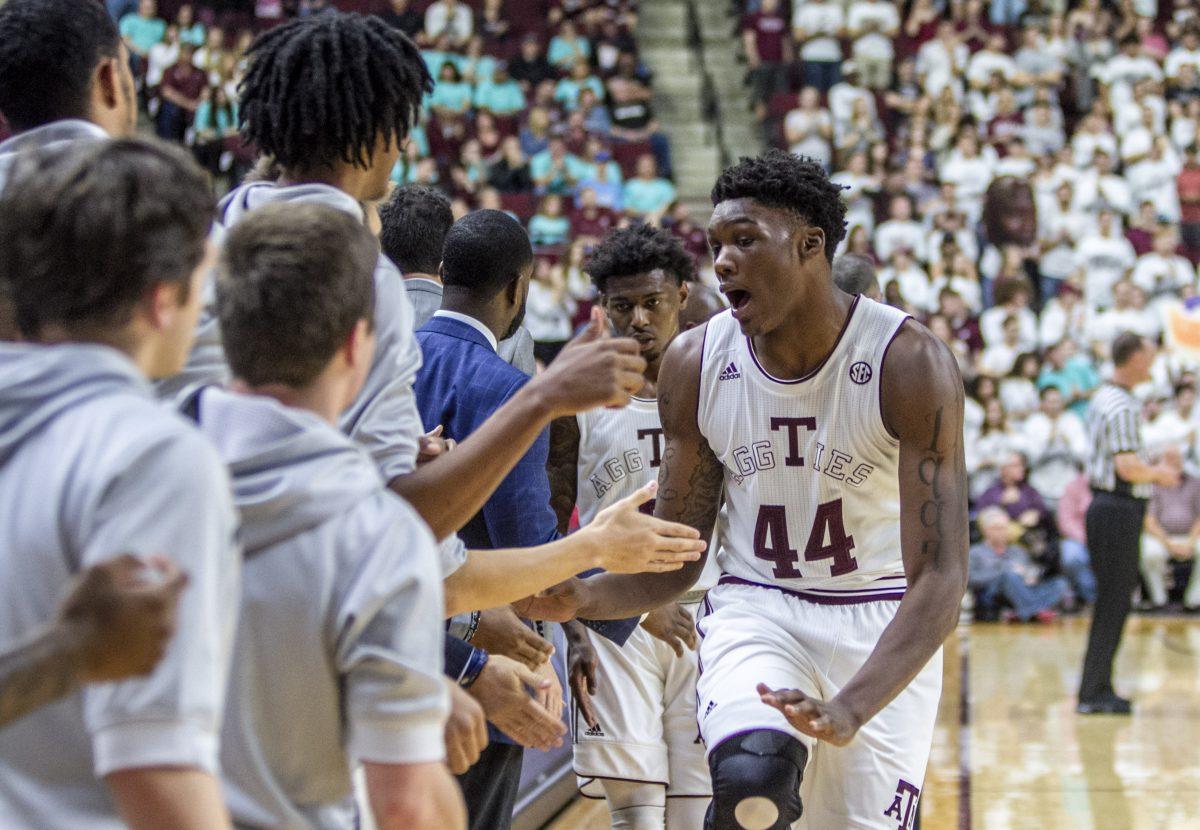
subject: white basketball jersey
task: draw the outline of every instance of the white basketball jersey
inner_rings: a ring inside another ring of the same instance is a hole
[[[717,539],[722,581],[776,585],[818,601],[842,602],[901,597],[905,586],[900,546],[898,472],[899,444],[882,422],[880,392],[881,368],[886,352],[907,315],[888,306],[858,296],[830,356],[805,377],[793,380],[774,379],[760,366],[751,343],[727,310],[709,320],[704,341],[698,413],[699,428],[724,468],[727,509],[718,522]]]
[[[601,510],[628,496],[657,477],[665,444],[656,400],[634,397],[627,406],[616,409],[603,408],[576,415],[580,435],[577,470],[577,503],[581,526],[589,524]],[[714,585],[719,572],[715,563],[715,557],[710,555],[703,574],[695,587],[706,589]],[[647,512],[653,512],[652,500],[641,508]]]

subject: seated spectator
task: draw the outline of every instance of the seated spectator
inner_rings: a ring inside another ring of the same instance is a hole
[[[888,220],[877,226],[874,235],[873,246],[876,253],[882,260],[889,260],[893,251],[901,247],[908,249],[917,260],[926,261],[928,257],[925,244],[926,236],[924,228],[913,217],[913,203],[911,197],[906,194],[901,194],[892,197],[889,203]],[[932,298],[927,304],[921,307],[933,306]]]
[[[666,136],[659,131],[651,101],[652,93],[649,87],[637,73],[637,59],[633,53],[622,53],[618,61],[617,73],[606,82],[611,120],[610,136],[616,140],[633,142],[649,141],[660,172],[663,176],[670,177],[672,172],[670,146]]]
[[[193,139],[193,149],[200,162],[214,177],[230,171],[233,161],[233,154],[225,150],[226,139],[235,139],[239,135],[237,103],[229,100],[221,86],[204,89],[192,123]]]
[[[472,89],[470,84],[465,82],[454,63],[448,62],[442,65],[432,92],[429,98],[429,108],[441,119],[458,119],[470,109],[472,100]]]
[[[1147,589],[1146,603],[1153,609],[1164,608],[1168,601],[1167,580],[1171,561],[1193,563],[1190,579],[1183,598],[1184,609],[1190,612],[1200,611],[1200,568],[1195,565],[1200,536],[1200,480],[1183,471],[1175,488],[1156,485],[1147,509],[1142,546],[1141,572]],[[1163,460],[1182,469],[1182,459],[1178,450],[1169,450]]]
[[[521,83],[527,96],[545,81],[557,79],[557,72],[547,59],[537,35],[529,34],[522,38],[519,55],[509,63],[509,72],[513,79]]]
[[[833,135],[833,125],[832,118],[828,110],[821,106],[819,89],[814,86],[806,86],[799,95],[798,106],[787,114],[783,124],[785,139],[791,152],[798,156],[807,157],[819,162],[828,170],[833,163],[833,150],[831,142]],[[828,5],[825,0],[817,5]]]
[[[512,52],[511,46],[515,37],[508,17],[505,12],[502,0],[485,0],[482,9],[476,17],[475,31],[482,37],[486,49],[489,53],[507,56]]]
[[[980,511],[993,506],[1004,510],[1011,522],[1010,529],[1012,538],[1026,539],[1031,533],[1044,532],[1051,526],[1051,513],[1040,493],[1027,481],[1028,465],[1024,453],[1010,450],[1005,456],[999,467],[997,479],[976,499],[976,506]],[[1046,550],[1034,550],[1032,545],[1026,542],[1026,547],[1030,553],[1040,557]]]
[[[520,83],[509,76],[507,65],[498,61],[490,78],[477,83],[474,96],[474,105],[476,109],[500,116],[512,116],[526,109],[526,99]]]
[[[617,226],[617,217],[614,211],[599,204],[595,187],[582,185],[576,198],[576,208],[570,217],[572,230],[575,241],[591,246],[598,244],[606,234]]]
[[[982,288],[974,261],[969,254],[957,249],[957,245],[951,241],[953,253],[946,257],[941,257],[931,265],[930,272],[931,285],[929,290],[937,303],[943,290],[950,290],[959,296],[970,312],[978,312],[982,307]]]
[[[535,185],[540,191],[561,194],[565,194],[571,191],[575,184],[574,176],[579,162],[578,158],[568,153],[565,141],[561,137],[551,136],[546,149],[532,156],[530,160],[530,171]]]
[[[1162,223],[1153,237],[1152,250],[1138,258],[1131,276],[1132,281],[1143,290],[1151,301],[1162,297],[1176,298],[1186,289],[1195,289],[1197,272],[1195,268],[1187,259],[1176,252],[1180,242],[1176,226],[1172,224]]]
[[[548,365],[572,336],[572,321],[576,308],[576,303],[569,293],[565,270],[561,265],[553,264],[548,257],[539,257],[535,265],[533,276],[529,284],[524,324],[535,341],[535,357],[544,365]]]
[[[206,30],[204,24],[195,20],[194,7],[189,3],[185,3],[179,7],[174,23],[178,29],[180,42],[188,43],[198,49],[206,43]]]
[[[494,161],[489,167],[488,176],[489,184],[501,193],[519,193],[533,191],[533,180],[531,175],[529,162],[522,152],[519,139],[513,135],[503,140],[499,159]]]
[[[456,63],[464,80],[474,85],[492,80],[497,62],[495,57],[484,52],[483,39],[476,35],[469,39],[464,55]]]
[[[977,521],[984,539],[969,549],[969,586],[974,595],[977,620],[993,620],[999,618],[1002,606],[1011,607],[1013,616],[1024,623],[1033,619],[1046,624],[1057,619],[1056,607],[1067,597],[1067,581],[1061,576],[1042,581],[1039,567],[1035,566],[1024,549],[1010,541],[1009,520],[1004,511],[996,507],[980,512]]]
[[[612,131],[612,122],[607,108],[601,103],[602,95],[597,95],[591,88],[585,87],[580,91],[578,107],[577,111],[581,114],[584,126],[588,133],[606,138]]]
[[[822,93],[827,92],[840,78],[840,65],[843,59],[842,49],[839,39],[844,26],[843,4],[829,0],[809,0],[805,2],[794,4],[792,27],[793,38],[799,46],[799,55],[805,84]]]
[[[204,44],[195,50],[193,57],[193,62],[195,66],[205,72],[211,86],[219,85],[222,80],[222,71],[226,52],[224,32],[220,27],[214,26],[208,30],[207,36]]]
[[[972,354],[978,354],[984,347],[978,318],[973,315],[971,308],[962,294],[951,287],[943,287],[938,294],[938,312],[946,317],[957,339],[961,340]]]
[[[193,64],[193,48],[187,44],[181,44],[176,63],[165,71],[160,88],[161,101],[156,121],[156,132],[162,138],[181,142],[200,103],[203,91],[207,88],[207,76]]]
[[[881,288],[886,298],[891,290],[899,300],[897,307],[907,310],[917,316],[922,316],[934,310],[935,304],[931,290],[930,280],[925,270],[920,266],[907,246],[902,245],[893,249],[887,260],[887,265],[879,271],[878,277]],[[879,256],[879,248],[876,244],[876,252]]]
[[[606,168],[606,180],[618,183],[622,182],[622,174],[619,164],[612,159],[612,155],[605,143],[599,137],[589,137],[585,143],[582,155],[576,164],[575,177],[580,186],[585,186],[599,179],[599,168]]]
[[[999,396],[1015,428],[1023,432],[1026,419],[1039,408],[1039,397],[1035,382],[1040,372],[1041,362],[1037,354],[1033,352],[1026,352],[1018,355],[1014,363],[1012,371],[1000,381]]]
[[[447,38],[452,48],[463,48],[473,33],[473,16],[470,7],[460,0],[436,0],[426,11],[424,21],[424,36],[427,43],[435,43],[443,38]]]
[[[1003,318],[1001,340],[988,345],[979,356],[977,367],[979,372],[998,378],[1008,375],[1012,372],[1016,359],[1023,349],[1020,320],[1016,315],[1009,314]]]
[[[604,87],[600,80],[592,74],[590,65],[586,59],[580,57],[571,66],[569,75],[561,79],[555,87],[554,98],[566,111],[575,111],[579,106],[580,95],[583,89],[591,89],[598,98],[604,93]]]
[[[677,196],[676,189],[670,181],[657,175],[655,160],[651,154],[645,154],[638,158],[636,166],[636,176],[626,181],[622,193],[622,200],[625,212],[633,216],[644,217],[663,214]]]
[[[837,159],[846,159],[854,154],[868,151],[874,145],[881,141],[883,135],[881,126],[864,97],[852,100],[850,116],[847,120],[834,120],[834,131]]]
[[[591,56],[591,47],[587,38],[579,34],[573,23],[568,20],[560,25],[558,33],[550,41],[547,57],[550,64],[561,71],[568,71],[579,60],[589,61]]]
[[[1197,398],[1196,388],[1193,383],[1185,381],[1174,385],[1174,402],[1160,414],[1152,425],[1146,425],[1143,431],[1144,444],[1148,447],[1169,447],[1179,451],[1186,471],[1195,476],[1200,471],[1200,467],[1197,463],[1198,429],[1200,422],[1195,406]]]
[[[145,61],[148,56],[150,48],[164,39],[167,25],[165,21],[157,17],[157,8],[155,0],[139,0],[136,13],[128,13],[119,20],[120,33],[130,53],[136,74],[144,73]]]
[[[1018,321],[1018,336],[1017,343],[1023,351],[1036,350],[1038,321],[1036,316],[1030,307],[1032,292],[1029,284],[1022,278],[997,281],[993,293],[994,306],[983,313],[980,319],[981,334],[986,345],[991,345],[1004,339],[1003,328],[1010,317]]]
[[[147,56],[144,80],[144,88],[147,98],[153,100],[153,107],[157,106],[157,99],[163,75],[167,69],[178,61],[180,44],[179,28],[174,24],[167,26],[163,40],[153,45],[149,50]]]
[[[1090,558],[1086,542],[1086,513],[1092,497],[1092,493],[1087,473],[1080,473],[1065,488],[1056,508],[1056,521],[1059,537],[1059,569],[1068,580],[1078,600],[1089,605],[1094,603],[1096,598],[1096,579],[1090,567]]]
[[[1088,306],[1094,309],[1105,309],[1113,304],[1113,286],[1122,279],[1136,265],[1136,254],[1132,246],[1121,232],[1119,223],[1113,210],[1104,207],[1097,213],[1095,231],[1079,240],[1076,249],[1076,266],[1079,283],[1083,286],[1084,298]]]
[[[1112,306],[1092,317],[1086,327],[1086,335],[1096,354],[1106,354],[1109,345],[1116,336],[1124,331],[1133,331],[1149,339],[1157,339],[1161,331],[1161,319],[1159,314],[1147,307],[1146,294],[1140,287],[1129,280],[1123,278],[1112,287],[1114,301]]]
[[[1039,409],[1026,419],[1022,431],[1031,466],[1030,482],[1049,503],[1054,505],[1062,498],[1067,487],[1077,476],[1087,458],[1089,450],[1088,438],[1082,419],[1065,407],[1065,399],[1060,389],[1053,386],[1044,386],[1039,393]]]
[[[540,107],[535,106],[530,109],[526,120],[519,133],[521,148],[523,153],[530,158],[548,149],[550,140],[550,118],[546,110]]]
[[[561,245],[567,242],[571,231],[570,221],[563,214],[561,195],[549,194],[543,198],[537,212],[530,220],[528,230],[531,241],[535,248]]]
[[[412,0],[388,0],[388,7],[379,15],[387,24],[401,31],[415,41],[424,28],[424,21],[420,12],[413,8]]]

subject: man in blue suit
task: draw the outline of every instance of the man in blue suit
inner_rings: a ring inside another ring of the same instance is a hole
[[[472,213],[457,222],[446,235],[441,267],[444,290],[441,308],[416,333],[425,360],[413,386],[426,430],[442,425],[444,437],[460,441],[476,430],[531,378],[497,355],[497,343],[511,336],[521,324],[534,261],[530,241],[522,226],[502,211],[486,210]],[[458,533],[469,549],[532,547],[552,540],[558,536],[545,468],[548,452],[548,431],[544,431],[480,510]],[[522,750],[493,729],[491,742],[477,763],[460,779],[469,808],[471,830],[492,830],[509,827],[520,777]],[[556,679],[544,699],[553,713],[561,713],[562,695]],[[543,664],[546,678],[554,675],[548,664]]]

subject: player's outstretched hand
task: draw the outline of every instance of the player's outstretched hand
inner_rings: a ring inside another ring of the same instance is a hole
[[[175,629],[178,599],[187,582],[187,576],[166,558],[157,556],[143,559],[129,553],[88,568],[79,578],[59,611],[59,623],[77,629],[83,643],[80,679],[85,682],[107,682],[150,673],[162,658]]]
[[[657,481],[652,481],[633,494],[601,511],[592,522],[579,532],[594,536],[600,555],[595,565],[613,573],[635,574],[647,572],[658,573],[678,570],[685,564],[699,559],[706,545],[694,528],[660,519],[641,511],[642,506],[650,503],[657,491]]]
[[[584,581],[574,577],[533,596],[514,602],[512,606],[516,613],[526,619],[530,619],[563,623],[575,618],[582,603],[582,595],[584,587]]]
[[[564,706],[564,698],[562,686],[554,667],[552,663],[547,662],[534,672],[542,682],[535,691],[535,698],[555,719],[560,719]]]
[[[567,416],[605,406],[624,406],[643,385],[646,361],[640,356],[638,342],[631,338],[612,338],[604,311],[593,306],[591,319],[583,331],[566,345],[546,370],[538,374],[530,383],[536,384],[553,417]]]
[[[476,762],[488,743],[486,720],[483,708],[470,694],[455,683],[449,682],[451,708],[444,732],[447,755],[447,763],[452,773],[456,775],[464,773]]]
[[[554,650],[554,646],[523,624],[511,606],[501,606],[481,612],[477,630],[472,640],[472,644],[492,654],[504,655],[519,661],[534,670],[549,660]]]
[[[580,626],[583,635],[570,642],[568,650],[568,680],[572,695],[585,722],[589,727],[594,728],[599,724],[590,698],[596,689],[596,670],[598,666],[598,658],[585,630]]]
[[[439,425],[432,430],[419,437],[417,462],[418,466],[425,464],[453,450],[456,445],[455,440],[442,437],[443,426]]]
[[[825,701],[810,697],[799,690],[772,690],[765,684],[759,683],[757,689],[763,703],[779,710],[793,727],[802,733],[837,746],[845,746],[852,740],[860,725],[848,709],[836,700]]]
[[[547,750],[561,746],[566,729],[564,724],[529,694],[549,692],[552,684],[517,662],[501,655],[490,655],[487,663],[468,691],[482,705],[488,720],[524,747]]]
[[[650,612],[640,625],[650,634],[668,644],[679,657],[683,656],[685,648],[695,650],[697,641],[695,623],[690,613],[678,603],[669,603]]]

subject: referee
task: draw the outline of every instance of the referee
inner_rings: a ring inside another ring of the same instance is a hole
[[[1097,594],[1080,686],[1077,711],[1084,714],[1128,714],[1131,710],[1130,701],[1115,694],[1111,680],[1112,666],[1138,580],[1141,537],[1146,506],[1153,484],[1174,485],[1179,481],[1179,469],[1163,464],[1149,465],[1137,455],[1142,450],[1140,404],[1130,390],[1149,379],[1156,351],[1154,344],[1139,335],[1125,331],[1114,339],[1111,352],[1114,365],[1113,378],[1095,393],[1086,416],[1091,446],[1088,473],[1093,496],[1086,515],[1086,534],[1097,585]]]

